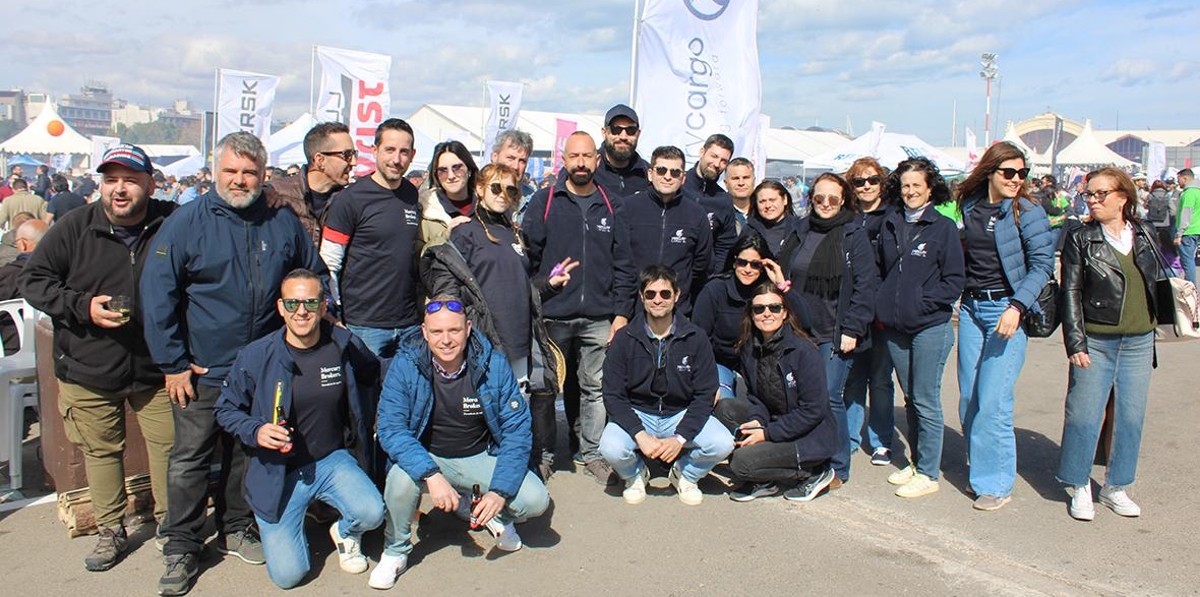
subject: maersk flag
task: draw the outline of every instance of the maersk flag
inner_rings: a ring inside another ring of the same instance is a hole
[[[649,150],[661,145],[675,145],[683,150],[689,163],[696,161],[705,137],[721,132],[734,140],[736,155],[752,155],[759,146],[761,94],[761,83],[757,44],[758,0],[647,0],[641,19],[635,84],[635,107],[641,122],[646,123],[639,144]]]
[[[489,99],[490,109],[483,133],[480,165],[490,163],[493,145],[500,132],[517,128],[517,121],[521,106],[524,84],[520,82],[492,81],[487,81],[487,92]]]
[[[218,121],[217,138],[220,139],[231,133],[241,131],[249,132],[266,144],[269,140],[274,101],[280,77],[271,75],[219,68],[218,99],[217,105]]]

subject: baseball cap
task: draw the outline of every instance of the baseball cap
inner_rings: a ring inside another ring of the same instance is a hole
[[[136,171],[152,174],[154,169],[148,156],[143,149],[135,145],[129,144],[118,144],[108,149],[103,156],[100,164],[96,168],[97,172],[103,172],[106,166],[113,164],[120,165]]]
[[[606,114],[605,119],[605,126],[610,125],[615,118],[623,116],[632,120],[635,125],[640,125],[636,111],[624,104],[617,104],[610,109]]]

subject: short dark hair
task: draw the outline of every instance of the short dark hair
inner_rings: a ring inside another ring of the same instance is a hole
[[[903,205],[900,180],[902,175],[907,172],[919,172],[924,175],[925,181],[931,192],[930,203],[935,206],[941,205],[951,202],[953,198],[948,186],[938,167],[932,161],[925,157],[917,157],[902,161],[888,177],[883,188],[884,202],[895,205]]]
[[[842,209],[851,212],[861,211],[857,201],[855,191],[848,181],[842,177],[831,172],[826,172],[818,176],[813,182],[809,188],[808,196],[809,204],[812,205],[812,201],[817,184],[824,181],[830,181],[838,184],[841,190]]]
[[[662,264],[653,264],[646,267],[640,272],[639,281],[639,293],[643,292],[649,284],[658,281],[667,281],[674,290],[678,291],[678,287],[677,276],[674,270],[667,266]]]
[[[314,272],[305,268],[297,268],[290,271],[283,279],[280,286],[282,294],[282,286],[290,280],[309,280],[317,282],[319,297],[322,301],[326,298],[325,286]]]
[[[319,152],[325,150],[328,138],[334,134],[344,133],[349,134],[349,129],[347,125],[339,122],[324,122],[316,125],[309,130],[306,134],[303,141],[303,147],[306,160],[311,163]]]
[[[678,147],[672,146],[661,146],[654,149],[651,155],[650,163],[652,166],[657,163],[660,159],[677,159],[686,163],[684,154]]]
[[[429,165],[429,175],[427,179],[429,188],[441,191],[442,189],[440,181],[437,175],[438,162],[443,154],[452,153],[464,163],[468,170],[468,192],[473,198],[475,191],[475,185],[479,170],[470,152],[462,142],[455,140],[450,140],[439,143],[435,146]]]
[[[61,193],[69,190],[69,182],[65,176],[55,173],[51,178],[51,189],[56,193]]]
[[[415,134],[413,129],[409,123],[402,119],[396,118],[390,118],[385,120],[377,127],[374,139],[374,143],[377,147],[381,142],[383,133],[388,130],[395,130],[405,132],[412,138],[415,146]]]
[[[743,157],[736,157],[729,161],[727,165],[727,169],[736,166],[745,167],[749,167],[753,172],[754,168],[754,164],[747,158]]]
[[[11,182],[11,186],[14,191],[28,190],[28,183],[25,179],[21,178],[16,178]]]
[[[1177,172],[1177,176],[1183,176],[1194,177],[1193,170],[1190,168],[1185,168]]]
[[[705,151],[714,145],[727,150],[732,154],[735,148],[731,138],[723,134],[718,133],[709,136],[705,141],[702,147],[702,151]]]

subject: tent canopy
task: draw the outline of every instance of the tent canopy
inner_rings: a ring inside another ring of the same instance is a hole
[[[864,157],[874,157],[884,168],[895,169],[900,162],[913,157],[925,157],[933,161],[944,174],[957,173],[965,170],[966,163],[936,148],[914,135],[884,132],[879,138],[878,147],[872,152],[873,133],[869,132],[836,149],[814,156],[805,162],[806,168],[827,169],[836,172],[845,172],[855,160]]]
[[[1057,158],[1057,165],[1105,166],[1110,165],[1120,167],[1131,167],[1134,163],[1118,154],[1099,142],[1093,132],[1091,121],[1087,120],[1085,124],[1083,131],[1071,144],[1059,152]]]
[[[90,155],[92,151],[92,142],[65,123],[59,116],[53,104],[46,102],[42,111],[28,127],[0,145],[0,152],[7,153],[46,154],[54,155],[61,154],[83,154]],[[51,130],[57,130],[58,135],[51,134]]]
[[[277,167],[285,167],[295,164],[302,164],[306,162],[303,149],[303,140],[306,134],[316,123],[315,119],[308,113],[304,113],[293,122],[281,129],[272,133],[266,145],[269,157],[268,164]]]

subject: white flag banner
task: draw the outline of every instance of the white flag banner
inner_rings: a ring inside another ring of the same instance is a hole
[[[359,154],[355,176],[361,176],[373,171],[376,166],[371,152],[376,129],[390,113],[390,88],[389,84],[391,56],[327,47],[318,46],[316,50],[318,71],[316,76],[319,86],[314,118],[319,122],[337,121],[347,124]]]
[[[1146,162],[1144,170],[1148,180],[1162,180],[1167,171],[1166,152],[1166,147],[1164,143],[1157,141],[1149,143]]]
[[[683,150],[690,164],[697,159],[704,141],[710,134],[723,133],[735,141],[734,155],[753,155],[758,147],[760,131],[761,81],[757,43],[758,0],[647,0],[641,19],[635,79],[635,106],[640,121],[651,125],[644,128],[640,142],[647,154],[658,146],[673,145]]]
[[[884,133],[886,129],[886,125],[877,121],[873,121],[871,127],[872,127],[870,141],[870,155],[875,158],[878,158],[879,152],[879,147],[883,138]]]
[[[965,139],[968,156],[968,169],[973,169],[980,157],[978,150],[976,136],[973,130],[969,127],[965,127]]]
[[[276,92],[280,80],[279,76],[227,69],[218,69],[217,140],[237,131],[248,132],[259,138],[265,145],[269,140],[271,123]]]
[[[494,142],[500,132],[516,128],[522,97],[524,84],[520,82],[492,81],[487,81],[487,90],[490,108],[488,118],[483,131],[481,151],[481,166],[490,162]]]
[[[101,163],[104,153],[110,148],[120,143],[120,139],[116,137],[102,136],[92,136],[93,147],[89,166],[92,170]]]
[[[760,115],[759,131],[764,133],[759,135],[759,141],[750,157],[752,163],[756,172],[760,173],[759,178],[761,180],[767,177],[767,135],[764,131],[769,131],[771,119],[769,115]],[[745,151],[740,153],[745,156]]]

